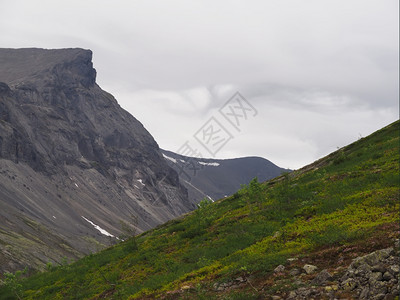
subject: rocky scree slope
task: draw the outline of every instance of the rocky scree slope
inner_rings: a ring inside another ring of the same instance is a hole
[[[46,50],[42,49],[0,49],[0,271],[11,271],[28,266],[41,269],[46,262],[59,262],[63,257],[74,258],[93,252],[116,242],[119,235],[141,232],[193,209],[195,205],[188,201],[186,189],[180,184],[177,173],[167,165],[156,142],[139,121],[120,107],[114,97],[100,88],[96,83],[96,72],[92,64],[92,54],[90,50],[74,49]]]

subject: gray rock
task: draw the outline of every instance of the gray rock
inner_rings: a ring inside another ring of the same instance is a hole
[[[376,251],[377,252],[379,253],[380,259],[385,259],[394,254],[395,254],[394,248],[392,247],[389,248]]]
[[[395,277],[389,272],[387,270],[382,276],[383,280],[388,281],[389,281]]]
[[[326,270],[322,270],[312,281],[311,284],[316,285],[321,285],[325,283],[327,281],[331,279],[332,279],[332,275]]]
[[[360,299],[369,299],[369,289],[368,287],[364,287],[361,292],[359,296]]]
[[[399,266],[397,265],[394,265],[390,266],[389,270],[392,274],[396,275],[399,274]]]
[[[348,279],[343,282],[342,283],[342,287],[346,290],[350,291],[354,290],[357,286],[358,285],[356,281],[354,279],[350,278]]]
[[[295,299],[297,295],[295,291],[290,291],[287,296],[287,299]]]
[[[360,277],[364,277],[369,275],[368,274],[371,272],[371,268],[368,264],[364,263],[360,265],[359,265],[357,269],[354,272],[354,276]]]
[[[340,286],[347,291],[351,291],[357,295],[359,299],[380,299],[391,300],[398,296],[399,290],[397,274],[399,274],[399,257],[395,255],[393,248],[389,248],[376,251],[364,256],[355,258],[343,276],[339,280]]]
[[[381,258],[379,252],[376,251],[368,255],[364,258],[364,260],[368,265],[372,266],[378,264],[381,260]]]
[[[308,274],[312,274],[316,272],[318,268],[319,267],[317,267],[313,265],[307,264],[303,266],[304,271]]]
[[[241,277],[238,277],[234,280],[241,283],[246,281],[245,280],[244,278],[240,276]]]
[[[374,265],[371,269],[372,272],[379,272],[384,273],[386,270],[385,266],[381,263],[381,264]]]
[[[294,269],[290,270],[289,274],[292,276],[297,276],[301,274],[301,270],[297,268],[292,268]]]
[[[382,281],[383,277],[382,279],[382,273],[380,272],[375,272],[370,275],[369,280],[370,285],[374,285],[377,281]]]
[[[344,281],[349,278],[353,278],[357,277],[355,273],[356,273],[357,269],[354,269],[350,266],[347,270],[345,274],[342,277],[340,281]]]
[[[230,282],[222,283],[220,285],[221,287],[226,288],[231,286],[232,284],[232,282],[228,281]]]
[[[285,269],[286,268],[282,265],[280,265],[278,266],[274,269],[275,274],[276,273],[280,273],[284,271]]]
[[[396,239],[395,242],[394,247],[396,252],[399,253],[400,251],[400,239]]]
[[[351,263],[351,268],[356,269],[362,264],[365,263],[372,267],[373,266],[377,265],[382,261],[387,258],[392,254],[394,253],[394,251],[393,247],[390,247],[390,248],[379,250],[369,254],[362,257],[359,257],[353,260],[352,265]]]

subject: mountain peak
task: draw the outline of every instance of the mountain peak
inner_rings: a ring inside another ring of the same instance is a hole
[[[100,88],[95,82],[96,72],[92,64],[92,54],[91,50],[75,49],[46,50],[42,49],[0,49],[0,221],[0,272],[16,269],[22,263],[39,269],[47,261],[59,261],[63,256],[76,257],[96,250],[97,245],[109,245],[117,241],[116,237],[122,233],[121,221],[139,232],[148,229],[195,208],[194,204],[189,202],[186,189],[180,185],[178,175],[167,165],[154,139],[139,121],[120,107],[114,97]],[[4,248],[4,232],[18,232],[24,237],[8,239],[7,248]],[[18,256],[19,251],[27,245],[28,259]],[[40,224],[41,230],[33,232],[27,224]],[[5,262],[2,258],[5,253],[13,253]],[[71,251],[58,246],[67,244]]]
[[[23,86],[27,83],[34,81],[36,85],[40,81],[45,86],[50,86],[78,84],[88,87],[95,84],[96,75],[96,71],[93,67],[92,60],[92,51],[79,48],[57,49],[26,48],[18,49],[4,48],[6,49],[0,49],[0,82],[3,82],[10,86]]]

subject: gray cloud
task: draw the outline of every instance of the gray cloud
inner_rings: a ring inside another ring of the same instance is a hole
[[[398,0],[305,1],[208,1],[122,1],[89,0],[53,1],[1,0],[0,5],[0,47],[42,47],[47,48],[76,47],[89,48],[94,51],[94,64],[98,71],[98,82],[106,90],[114,94],[122,106],[143,122],[162,147],[175,150],[195,133],[199,127],[218,111],[234,92],[239,91],[257,108],[259,115],[243,125],[243,129],[218,153],[219,157],[250,155],[263,156],[285,167],[296,168],[356,139],[360,134],[364,136],[398,118],[398,47],[399,43],[398,20]]]

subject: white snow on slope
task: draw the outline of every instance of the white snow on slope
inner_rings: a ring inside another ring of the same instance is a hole
[[[81,217],[88,222],[93,226],[99,231],[100,231],[101,234],[112,237],[116,237],[105,230],[103,229],[99,226],[95,224],[94,223],[83,216]]]
[[[138,179],[137,181],[143,185],[144,187],[145,185],[142,180],[143,179]]]
[[[164,154],[162,154],[164,158],[173,162],[173,163],[177,163],[176,159],[175,159]]]
[[[211,163],[203,162],[200,161],[199,164],[206,166],[219,166],[220,164],[216,162]]]

